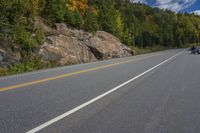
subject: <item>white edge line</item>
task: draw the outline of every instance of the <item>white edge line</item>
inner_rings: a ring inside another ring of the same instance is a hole
[[[133,81],[137,79],[151,71],[162,65],[167,62],[171,60],[182,53],[183,51],[169,58],[157,65],[140,74],[129,80],[123,83],[108,91],[88,101],[68,111],[58,116],[57,117],[50,120],[29,131],[25,132],[28,133],[35,133],[41,130],[62,119],[74,113],[91,104],[104,97],[117,90]]]

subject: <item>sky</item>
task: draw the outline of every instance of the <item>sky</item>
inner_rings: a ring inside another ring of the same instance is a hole
[[[157,7],[163,9],[167,9],[171,10],[175,12],[186,12],[190,13],[194,12],[195,14],[200,15],[200,0],[131,0],[132,2],[137,3],[137,2],[144,3],[148,5],[153,7]]]

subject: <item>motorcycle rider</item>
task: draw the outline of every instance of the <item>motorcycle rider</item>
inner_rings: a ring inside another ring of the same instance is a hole
[[[196,54],[197,50],[197,48],[194,44],[190,49],[190,50],[192,54]]]
[[[193,45],[190,49],[192,51],[196,49],[197,48]]]

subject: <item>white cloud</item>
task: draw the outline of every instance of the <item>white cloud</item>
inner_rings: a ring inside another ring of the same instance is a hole
[[[192,5],[197,1],[195,0],[157,0],[155,4],[157,8],[158,7],[164,9],[168,9],[176,12],[180,11],[186,8],[191,6]]]
[[[147,1],[145,0],[129,0],[133,3],[147,3]]]
[[[191,12],[193,13],[200,16],[200,10],[196,10],[196,11]]]

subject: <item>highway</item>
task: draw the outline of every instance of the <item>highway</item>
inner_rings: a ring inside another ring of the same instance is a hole
[[[89,63],[44,70],[11,76],[1,77],[0,80],[0,133],[33,133],[37,132],[42,133],[200,133],[200,56],[191,54],[185,49],[174,49],[165,51],[142,55]]]

